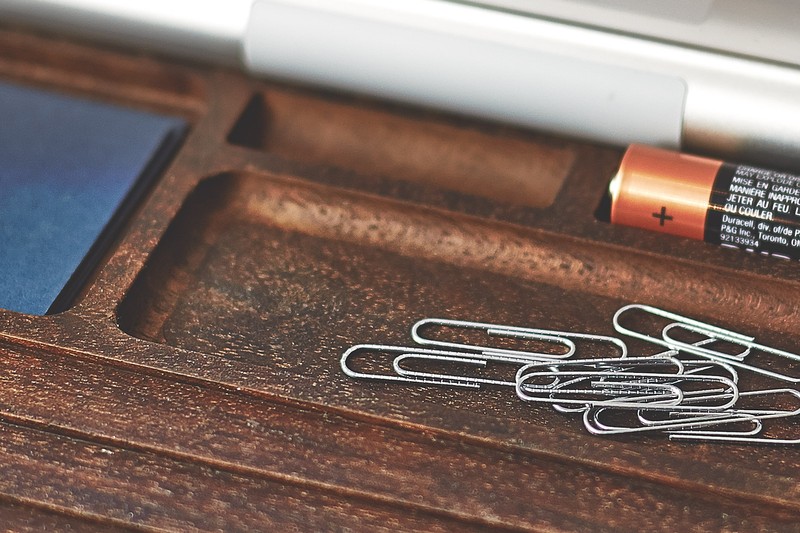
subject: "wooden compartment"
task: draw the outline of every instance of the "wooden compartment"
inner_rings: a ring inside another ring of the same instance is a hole
[[[253,97],[227,139],[232,143],[273,153],[287,159],[324,166],[348,169],[365,176],[380,176],[448,189],[497,201],[533,207],[545,207],[552,204],[574,160],[574,154],[568,147],[545,143],[542,137],[505,127],[470,122],[418,111],[410,115],[366,102],[338,97],[321,98],[309,94],[272,88]],[[531,181],[531,175],[540,177]]]

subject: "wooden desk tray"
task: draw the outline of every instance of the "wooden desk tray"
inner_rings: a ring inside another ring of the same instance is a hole
[[[0,33],[2,78],[186,116],[193,127],[179,154],[132,219],[74,307],[61,314],[36,318],[0,310],[0,511],[13,529],[74,526],[86,529],[309,530],[625,530],[684,531],[789,529],[800,520],[800,465],[797,448],[677,443],[658,437],[599,438],[586,434],[579,419],[518,401],[511,389],[461,390],[352,380],[338,368],[341,352],[356,343],[408,344],[411,323],[433,316],[612,335],[613,312],[627,302],[648,303],[755,335],[763,342],[789,349],[796,347],[800,289],[797,264],[599,223],[592,215],[620,155],[618,150],[268,81],[251,81],[236,73],[105,50],[8,29]]]

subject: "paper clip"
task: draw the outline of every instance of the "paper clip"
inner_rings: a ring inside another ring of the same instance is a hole
[[[632,330],[621,325],[619,317],[632,310],[638,310],[642,312],[700,329],[707,336],[735,343],[743,344],[754,341],[754,337],[748,336],[710,324],[651,306],[640,304],[628,304],[617,310],[612,319],[613,326],[617,332],[642,340],[671,349],[680,349],[665,339],[656,337]],[[728,354],[727,357],[744,357],[748,353],[744,352],[739,354]],[[697,352],[706,353],[705,349],[690,344]]]
[[[359,344],[351,347],[344,352],[340,360],[340,365],[343,372],[352,378],[431,385],[440,385],[471,388],[479,388],[479,384],[466,382],[462,380],[450,380],[443,378],[432,378],[412,377],[384,374],[376,374],[356,371],[349,367],[349,359],[356,354],[366,352],[375,352],[383,354],[396,354],[419,353],[447,357],[465,364],[485,365],[485,361],[457,352],[450,352],[420,348],[373,344]]]
[[[519,351],[488,346],[481,346],[430,339],[420,334],[420,329],[429,326],[438,326],[478,330],[494,337],[506,337],[531,340],[539,340],[555,342],[560,342],[570,348],[566,353],[561,354],[539,353],[539,357],[544,360],[569,358],[575,353],[576,349],[573,339],[586,340],[615,345],[619,351],[619,357],[627,357],[627,346],[622,340],[615,337],[594,334],[512,326],[449,319],[433,318],[427,318],[419,321],[412,326],[411,331],[412,340],[422,345],[432,345],[450,349],[465,349],[477,351],[484,353],[500,353],[511,354],[520,353]],[[533,352],[521,352],[529,355]]]
[[[671,432],[669,436],[670,440],[714,441],[719,442],[780,445],[800,444],[800,438],[792,439],[769,437],[761,437],[737,435],[731,435],[703,430],[694,431],[683,430]],[[732,409],[731,411],[754,417],[761,421],[795,417],[800,415],[800,406],[796,409],[785,411],[780,410]],[[800,392],[794,389],[782,388],[742,392],[742,396],[789,394],[800,400]]]
[[[515,387],[515,380],[504,381],[495,379],[465,376],[461,375],[436,373],[411,370],[402,366],[402,362],[413,361],[428,361],[443,362],[464,363],[465,356],[456,357],[438,354],[422,353],[418,350],[396,356],[393,362],[393,369],[399,376],[440,380],[451,382],[467,383],[481,385],[490,385]],[[471,361],[483,361],[482,367],[488,361],[518,366],[526,364],[531,360],[524,361],[519,358],[511,358],[507,356],[488,354],[477,355],[466,357]],[[555,376],[551,385],[557,384],[561,378]]]
[[[635,381],[637,376],[632,376],[630,381],[605,382],[587,375],[568,373],[559,373],[560,377],[569,379],[568,386],[559,384],[555,386],[530,385],[525,381],[530,375],[523,376],[516,389],[519,398],[525,401],[551,404],[579,406],[583,409],[593,406],[610,404],[633,408],[645,405],[663,405],[666,409],[680,404],[683,398],[682,391],[676,385],[664,383],[647,383]],[[536,377],[553,377],[547,373]],[[575,385],[587,384],[576,388]]]
[[[800,355],[757,343],[754,337],[745,335],[650,306],[639,304],[631,304],[622,307],[614,314],[613,323],[616,331],[635,338],[711,360],[725,362],[733,366],[783,381],[794,383],[800,382],[800,377],[795,377],[770,370],[743,362],[745,357],[755,350],[796,361],[800,361]],[[662,329],[662,339],[629,329],[620,324],[620,318],[624,313],[634,309],[660,317],[675,321]],[[680,328],[703,335],[712,340],[724,341],[741,346],[745,349],[737,354],[729,354],[703,346],[698,343],[692,344],[677,340],[668,334],[674,328]]]
[[[708,441],[747,444],[782,445],[787,445],[800,444],[800,438],[789,439],[785,438],[732,435],[728,433],[717,433],[709,431],[682,431],[669,434],[669,440],[702,441]]]
[[[681,328],[691,332],[707,335],[713,340],[722,340],[747,347],[748,353],[752,354],[751,350],[755,350],[800,362],[800,355],[767,346],[750,341],[740,341],[719,337],[714,333],[693,325],[678,323],[673,323],[664,327],[662,331],[662,338],[677,349],[712,360],[726,362],[733,366],[779,380],[794,383],[800,382],[800,377],[795,377],[743,362],[745,358],[732,357],[722,352],[685,343],[670,336],[670,330]]]
[[[593,371],[571,371],[544,369],[530,371],[531,364],[518,370],[516,391],[519,398],[525,401],[562,404],[560,405],[610,406],[622,408],[664,410],[683,412],[710,412],[721,411],[734,405],[738,398],[739,393],[735,383],[729,379],[722,376],[682,375],[680,380],[676,380],[676,376],[672,373]],[[716,399],[720,397],[726,401],[716,406],[688,404],[683,403],[684,392],[679,386],[685,383],[713,383],[722,385],[724,389],[710,389]],[[557,376],[566,380],[583,377],[584,381],[591,380],[589,389],[570,389],[562,385],[551,386],[529,383],[533,379],[551,378]],[[646,401],[647,395],[654,394],[662,394],[673,395],[666,401]],[[640,398],[620,396],[619,392],[632,392],[644,396]],[[616,392],[616,396],[609,399],[603,396],[609,396],[611,392]],[[584,395],[579,398],[572,397]]]
[[[709,413],[705,416],[745,416],[752,417],[756,419],[779,418],[793,416],[797,411],[793,410],[771,409],[757,409],[737,407],[735,406],[722,412]],[[797,396],[798,392],[793,389],[765,389],[767,390],[740,391],[739,396],[740,400],[761,396],[776,395],[784,393],[788,393]],[[662,413],[648,411],[645,407],[637,413],[638,418],[640,423],[647,425],[652,424],[656,424],[662,421],[651,418],[647,415],[664,414]],[[695,398],[687,394],[684,398],[684,403],[689,403],[700,400],[704,400],[707,398]],[[687,415],[677,413],[668,413],[673,419]]]
[[[516,386],[514,381],[505,382],[486,378],[475,378],[467,376],[416,371],[402,368],[401,363],[412,359],[455,363],[483,367],[490,361],[521,366],[537,359],[519,356],[513,357],[500,354],[476,354],[411,347],[374,344],[361,344],[353,346],[344,352],[340,360],[340,364],[343,372],[352,378],[431,385],[450,386],[472,388],[480,388],[481,384]],[[357,371],[350,367],[349,361],[352,356],[366,352],[373,352],[383,354],[397,354],[392,361],[392,367],[396,375],[388,374],[370,373]],[[555,377],[554,383],[559,380]]]
[[[621,375],[630,370],[643,367],[661,367],[674,369],[673,375],[678,376],[684,374],[686,370],[686,363],[673,356],[648,356],[644,357],[614,358],[582,359],[551,361],[538,361],[530,362],[520,370],[523,372],[530,369],[545,368],[557,370],[585,371],[589,372],[597,370],[617,372]]]
[[[602,413],[617,412],[632,414],[636,410],[602,406],[594,406],[584,411],[583,416],[584,427],[593,435],[618,435],[634,433],[659,432],[686,430],[746,422],[751,424],[753,428],[740,432],[728,431],[729,434],[744,435],[753,435],[758,433],[762,426],[756,417],[745,415],[733,415],[723,412],[719,413],[698,415],[693,413],[689,416],[637,425],[627,426],[612,425],[599,420]]]
[[[568,387],[574,383],[579,383],[594,375],[594,370],[610,371],[624,375],[624,372],[632,370],[638,367],[662,367],[662,370],[671,368],[676,375],[684,374],[685,366],[683,362],[673,357],[661,357],[647,356],[649,357],[619,359],[615,358],[591,359],[580,359],[565,361],[558,361],[531,363],[519,369],[516,376],[517,382],[523,373],[530,369],[541,368],[546,368],[552,371],[557,371],[565,368],[575,371],[584,371],[585,373],[566,381],[558,381],[561,387]],[[554,409],[562,413],[579,412],[584,409],[585,405],[570,406],[557,403],[553,405]]]

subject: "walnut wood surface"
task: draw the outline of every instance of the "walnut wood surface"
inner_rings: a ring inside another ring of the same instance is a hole
[[[756,335],[760,340],[790,349],[796,344],[800,289],[796,265],[600,223],[592,215],[620,154],[618,150],[267,81],[251,81],[234,72],[181,64],[8,29],[0,32],[0,75],[7,79],[184,116],[192,122],[191,133],[166,173],[134,215],[72,309],[56,316],[35,317],[0,311],[0,514],[7,529],[149,530],[384,530],[735,531],[796,530],[800,521],[800,462],[796,448],[673,443],[653,437],[603,439],[585,434],[580,420],[518,401],[512,391],[431,389],[355,381],[340,373],[338,357],[351,344],[370,342],[408,344],[410,324],[428,315],[610,334],[613,311],[631,301],[654,304]],[[490,194],[484,186],[493,174],[502,177],[504,192]],[[526,180],[518,196],[513,193],[521,176]]]

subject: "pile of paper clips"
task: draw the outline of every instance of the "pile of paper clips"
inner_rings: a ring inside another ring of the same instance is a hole
[[[799,355],[756,343],[754,338],[650,306],[633,304],[620,308],[613,317],[613,326],[619,333],[666,349],[652,355],[630,357],[626,343],[617,337],[426,317],[412,326],[411,333],[415,346],[364,344],[352,346],[341,356],[341,368],[349,377],[393,382],[471,388],[486,386],[513,387],[521,401],[549,405],[558,411],[581,416],[586,430],[595,435],[654,433],[666,434],[670,439],[770,444],[800,444],[800,438],[785,435],[793,429],[797,431],[800,412],[800,392],[784,384],[800,382],[800,378],[776,371],[769,365],[791,366],[800,360]],[[763,380],[782,382],[782,387],[749,390],[740,383],[739,370]],[[622,318],[635,313],[658,334],[647,334],[622,325]],[[488,366],[505,368],[505,374],[483,374]],[[370,371],[353,370],[353,359],[357,360]],[[752,362],[766,358],[762,365]]]

